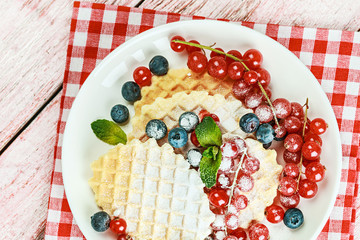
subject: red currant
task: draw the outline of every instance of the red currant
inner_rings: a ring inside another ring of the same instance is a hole
[[[284,125],[284,121],[280,121],[279,123],[279,127],[277,124],[273,125],[273,129],[274,129],[276,135],[275,136],[276,139],[275,140],[279,141],[284,140],[285,136],[286,136],[287,132]]]
[[[299,168],[297,164],[293,163],[287,163],[284,167],[283,172],[284,170],[284,175],[289,177],[296,178],[299,176]]]
[[[186,50],[188,53],[189,54],[196,51],[202,51],[201,48],[193,46],[187,45],[186,46]],[[191,43],[200,44],[198,41],[194,40],[190,40],[189,42]]]
[[[200,143],[199,142],[195,133],[195,131],[192,131],[190,135],[190,139],[192,143],[195,147],[201,147]]]
[[[132,238],[128,238],[128,235],[126,234],[120,234],[122,235],[118,235],[117,240],[132,240]]]
[[[271,79],[270,75],[268,71],[262,68],[258,68],[256,71],[258,75],[258,80],[264,88],[268,86],[270,83]]]
[[[228,196],[226,191],[222,189],[219,189],[215,188],[211,190],[208,197],[211,204],[216,207],[221,208],[225,207],[228,203],[229,199],[229,196]]]
[[[316,183],[311,181],[307,179],[301,179],[299,183],[299,193],[301,197],[306,198],[313,198],[316,194],[318,190],[318,187]]]
[[[150,70],[147,68],[143,66],[139,66],[141,67],[136,68],[133,73],[133,78],[136,83],[141,87],[145,86],[149,86],[151,83],[152,74]]]
[[[230,178],[229,174],[225,173],[222,173],[218,172],[217,176],[216,187],[226,189],[230,187],[232,182],[232,178]]]
[[[300,197],[298,193],[296,193],[290,196],[286,196],[282,194],[280,194],[279,200],[282,206],[286,208],[294,208],[298,205],[300,201]]]
[[[222,240],[238,240],[238,238],[232,235],[229,235],[227,236]]]
[[[297,117],[291,116],[287,116],[284,121],[284,125],[288,133],[294,133],[298,132],[301,128],[301,122]]]
[[[252,108],[254,108],[258,107],[262,102],[262,93],[259,91],[257,91],[253,88],[245,97],[245,98],[244,102],[246,107],[254,109]]]
[[[254,186],[254,180],[250,175],[243,173],[245,172],[240,172],[240,173],[237,178],[237,186],[236,184],[237,189],[238,189],[243,192],[249,192]]]
[[[305,169],[305,175],[307,179],[313,182],[317,182],[322,181],[325,175],[325,169],[323,165],[318,162],[311,162]]]
[[[229,229],[230,229],[234,230],[238,228],[239,224],[239,220],[237,216],[234,214],[230,213],[225,216],[225,226]]]
[[[304,139],[305,142],[311,141],[315,142],[319,144],[319,146],[322,146],[322,141],[321,137],[311,132],[307,132],[309,133],[305,134]]]
[[[126,232],[127,224],[125,220],[121,218],[116,218],[112,220],[111,219],[110,226],[111,231],[112,231],[117,234],[125,234]]]
[[[231,79],[235,80],[239,80],[243,77],[245,69],[243,65],[239,62],[232,62],[232,63],[228,65],[228,75]]]
[[[246,51],[243,56],[244,62],[247,66],[248,68],[253,69],[257,69],[261,66],[263,59],[263,57],[259,50],[253,49],[249,49],[251,50]]]
[[[234,230],[228,230],[228,233],[232,235],[233,236],[237,237],[238,240],[246,240],[247,238],[247,236],[245,230],[241,228],[238,228]]]
[[[208,67],[208,71],[209,75],[213,77],[218,79],[222,79],[226,77],[227,73],[227,64],[224,58],[223,58],[219,56],[215,56],[209,60]]]
[[[238,80],[234,82],[232,88],[233,95],[238,99],[241,100],[245,98],[248,94],[252,88],[253,87],[249,85],[243,80]]]
[[[321,149],[320,145],[315,142],[312,141],[308,141],[304,143],[302,147],[302,153],[304,157],[308,160],[315,160],[319,158],[321,153]]]
[[[185,50],[186,46],[187,45],[180,43],[176,43],[172,41],[174,40],[178,40],[185,41],[185,39],[183,37],[179,36],[175,36],[171,38],[170,45],[171,49],[176,52],[181,52]]]
[[[235,57],[241,60],[242,59],[242,55],[239,51],[235,50],[231,50],[226,53],[232,55]],[[228,65],[229,65],[234,62],[235,62],[235,60],[229,57],[226,57],[225,60],[226,60]]]
[[[209,207],[211,211],[215,214],[220,215],[224,215],[226,211],[226,209],[224,208],[219,208],[210,204]]]
[[[257,223],[253,225],[249,228],[249,236],[250,240],[265,240],[269,239],[269,231],[267,227],[263,224],[259,223]]]
[[[221,147],[222,156],[225,157],[233,158],[239,155],[239,151],[238,147],[235,141],[231,140],[223,143]]]
[[[284,216],[284,209],[277,205],[270,205],[272,206],[268,206],[265,210],[266,219],[270,222],[273,223],[278,223],[282,221]]]
[[[212,58],[216,56],[217,56],[221,57],[225,59],[225,55],[218,53],[214,51],[211,51],[210,54],[210,58]],[[215,48],[215,49],[220,51],[223,52],[225,51],[221,48]]]
[[[238,211],[242,210],[246,208],[248,204],[248,200],[246,196],[244,195],[238,194],[237,193],[235,197],[234,195],[233,204]]]
[[[296,164],[300,163],[301,153],[300,151],[294,153],[287,150],[286,149],[283,153],[283,158],[286,163],[292,163]]]
[[[255,70],[251,70],[244,73],[244,79],[246,83],[252,85],[252,84],[256,84],[258,80],[259,76],[258,76],[257,72],[253,71]]]
[[[319,135],[323,134],[326,130],[327,128],[327,124],[324,119],[320,118],[315,118],[317,119],[313,119],[310,124],[310,130],[314,133],[318,135]]]
[[[302,119],[304,117],[304,113],[303,108],[299,103],[295,102],[291,102],[291,106],[292,110],[291,112],[291,116],[298,117],[296,118]]]
[[[260,169],[260,162],[257,158],[251,157],[245,157],[242,164],[242,169],[245,173],[250,174],[252,174],[256,172]]]
[[[303,144],[303,142],[302,137],[298,134],[290,134],[285,138],[284,143],[284,145],[285,149],[291,152],[296,152],[300,151]]]
[[[320,162],[320,158],[319,158],[315,160],[311,160],[303,159],[302,164],[305,168],[311,163],[316,162]]]
[[[205,55],[202,52],[196,51],[194,52],[193,52],[188,56],[188,60],[187,65],[189,69],[196,73],[201,73],[205,71],[207,66],[207,59]]]
[[[210,114],[207,110],[203,109],[201,111],[200,109],[199,115],[198,113],[200,120],[201,122],[202,120],[205,116],[205,115],[208,116]]]
[[[208,114],[204,114],[202,118],[200,118],[202,122],[203,118],[207,117],[211,117],[218,125],[220,122],[219,117],[215,114],[210,113]]]
[[[283,98],[277,98],[279,99],[275,99],[272,104],[273,104],[275,111],[276,117],[279,118],[285,118],[290,115],[292,110],[291,105],[289,101]]]
[[[290,177],[283,177],[280,181],[278,188],[279,192],[284,195],[286,196],[290,196],[294,194],[295,193],[297,188],[297,184],[296,180]]]
[[[261,104],[256,108],[254,114],[258,117],[260,122],[263,123],[267,123],[273,120],[273,114],[270,106],[269,106],[265,104]]]

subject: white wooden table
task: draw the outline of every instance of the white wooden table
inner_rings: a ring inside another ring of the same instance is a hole
[[[2,22],[0,26],[0,181],[0,214],[1,218],[0,239],[43,239],[49,193],[50,180],[53,163],[53,156],[64,68],[73,0],[1,0],[0,5],[0,14]],[[226,18],[232,20],[244,20],[264,23],[329,28],[356,31],[360,30],[360,0],[295,0],[291,1],[281,0],[230,0],[226,1],[210,0],[91,0],[95,2],[132,6],[216,18]],[[355,240],[360,240],[360,205],[358,201],[355,235]]]

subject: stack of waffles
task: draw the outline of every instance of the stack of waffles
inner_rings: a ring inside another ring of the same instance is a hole
[[[119,215],[127,221],[129,234],[135,239],[204,239],[211,233],[210,224],[215,220],[215,215],[210,211],[207,197],[203,190],[204,185],[199,177],[199,173],[190,167],[184,157],[188,149],[194,147],[190,141],[182,148],[174,149],[167,143],[167,137],[157,142],[153,139],[149,139],[145,132],[146,123],[153,119],[159,119],[165,122],[168,130],[178,126],[178,119],[182,113],[189,111],[197,114],[203,109],[218,116],[220,120],[219,126],[223,134],[234,135],[244,138],[249,136],[239,128],[238,122],[243,115],[253,111],[242,106],[242,102],[233,98],[231,91],[233,82],[227,78],[223,80],[214,79],[207,74],[199,75],[193,73],[188,69],[170,69],[166,76],[153,76],[151,85],[141,89],[141,99],[134,104],[135,114],[131,120],[132,132],[128,134],[129,143],[125,145],[119,145],[101,157],[91,165],[95,176],[88,181],[95,194],[96,204],[111,215]],[[251,145],[255,146],[255,152],[259,152],[262,158],[269,162],[269,167],[274,166],[276,171],[272,174],[265,174],[259,175],[260,181],[264,176],[274,182],[273,187],[266,189],[270,191],[262,209],[255,209],[262,214],[266,205],[270,205],[276,194],[277,179],[281,166],[277,167],[275,151],[268,151],[263,149],[260,143],[253,141]],[[263,199],[262,192],[253,193],[252,197]],[[263,220],[251,212],[252,219]],[[247,226],[251,220],[244,220],[243,226]]]

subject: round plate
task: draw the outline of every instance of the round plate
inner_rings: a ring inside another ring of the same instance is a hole
[[[271,224],[264,220],[270,231],[271,239],[283,240],[292,239],[292,240],[315,239],[322,229],[326,222],[334,205],[340,181],[341,163],[341,147],[339,129],[333,111],[326,96],[318,82],[306,66],[294,55],[284,47],[270,38],[246,27],[242,27],[238,24],[207,20],[195,20],[191,21],[183,21],[164,25],[147,31],[131,39],[117,48],[102,61],[90,75],[82,87],[75,100],[69,115],[63,139],[62,158],[63,179],[67,197],[71,210],[80,229],[87,239],[116,239],[115,235],[108,231],[104,233],[98,233],[93,230],[90,223],[90,217],[99,210],[95,202],[93,193],[88,184],[88,179],[93,175],[89,164],[113,147],[104,143],[95,137],[90,127],[91,122],[103,118],[111,120],[110,111],[113,105],[121,103],[127,105],[132,116],[134,112],[133,107],[121,97],[121,88],[123,83],[132,80],[132,73],[135,68],[142,65],[147,66],[151,58],[156,55],[164,55],[168,60],[171,68],[181,68],[186,66],[187,53],[180,54],[173,52],[168,45],[172,36],[180,35],[189,40],[194,38],[206,46],[214,43],[225,50],[236,49],[243,53],[246,49],[255,48],[260,50],[264,58],[263,67],[269,71],[272,77],[271,86],[273,98],[281,97],[304,104],[309,97],[309,118],[322,117],[327,121],[329,127],[326,133],[322,136],[323,142],[321,161],[327,168],[325,180],[318,184],[320,190],[314,199],[302,199],[298,207],[304,212],[305,224],[297,230],[290,230],[283,223]],[[132,131],[128,123],[123,129],[127,132]]]

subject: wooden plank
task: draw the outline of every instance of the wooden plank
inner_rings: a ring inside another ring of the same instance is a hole
[[[172,1],[162,0],[146,0],[140,7],[174,12],[192,15],[198,15],[213,18],[224,18],[232,20],[242,20],[261,23],[272,23],[276,24],[328,28],[356,31],[360,28],[360,1],[356,0],[345,0],[341,1],[335,0],[320,1],[306,0],[297,0],[293,1],[279,0],[245,0],[241,1],[237,0],[230,0],[226,1],[212,0],[197,1],[193,0],[176,0]]]
[[[61,87],[65,65],[66,50],[68,41],[69,27],[72,11],[73,0],[32,0],[22,1],[4,0],[0,2],[0,16],[2,16],[2,23],[0,26],[0,50],[1,54],[0,63],[0,121],[0,150],[6,145],[48,99]],[[97,0],[91,2],[101,2],[120,5],[134,6],[141,0]]]
[[[47,208],[50,186],[50,181],[53,165],[53,158],[56,135],[56,130],[59,113],[60,103],[60,94],[59,94],[30,125],[11,145],[0,157],[0,177],[1,175],[0,188],[1,195],[0,202],[0,216],[7,216],[2,219],[2,226],[0,229],[0,239],[32,239],[38,234],[39,226],[43,226],[46,218]]]

